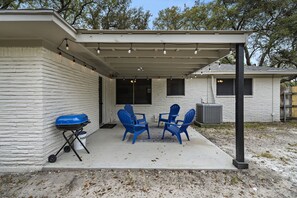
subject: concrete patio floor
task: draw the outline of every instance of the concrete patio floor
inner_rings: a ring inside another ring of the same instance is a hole
[[[121,141],[124,130],[125,129],[119,124],[112,129],[100,129],[87,138],[87,147],[91,153],[87,155],[86,151],[82,150],[78,152],[84,161],[80,162],[73,152],[61,154],[55,163],[47,163],[44,165],[44,169],[97,169],[105,168],[118,169],[189,169],[212,170],[237,170],[232,164],[232,157],[227,154],[191,127],[188,128],[190,139],[188,142],[184,133],[182,136],[183,143],[181,146],[178,142],[177,139],[168,132],[165,133],[165,139],[161,140],[163,128],[158,128],[154,125],[150,125],[151,140],[147,140],[147,132],[140,135],[134,145],[132,143],[132,135],[128,134],[125,141]]]

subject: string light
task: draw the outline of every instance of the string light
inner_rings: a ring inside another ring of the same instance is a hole
[[[97,54],[100,54],[101,50],[100,47],[100,43],[98,43],[97,52]]]
[[[196,44],[196,47],[194,53],[196,56],[198,53],[198,44]]]
[[[65,57],[72,57],[72,63],[75,64],[77,62],[84,66],[85,68],[89,68],[93,70],[91,71],[96,71],[96,68],[93,67],[89,65],[84,61],[78,58],[77,58],[71,54],[61,49],[60,50],[60,46],[63,44],[64,40],[57,49],[58,50],[58,54],[61,58],[64,53]],[[67,46],[69,47],[68,43],[66,38],[65,38]]]
[[[129,55],[132,51],[132,44],[131,42],[130,47],[128,51]]]
[[[163,45],[163,54],[166,55],[167,54],[165,46],[165,42]]]
[[[66,50],[68,51],[69,50],[68,39],[66,39]]]

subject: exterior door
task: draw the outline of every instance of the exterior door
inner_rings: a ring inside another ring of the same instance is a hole
[[[102,77],[99,77],[99,125],[102,125],[103,119],[103,85],[102,81],[103,83]]]

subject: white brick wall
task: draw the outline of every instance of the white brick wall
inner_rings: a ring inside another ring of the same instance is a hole
[[[171,105],[176,103],[181,106],[180,115],[179,119],[183,119],[184,114],[191,108],[195,108],[195,104],[198,102],[201,102],[201,97],[206,103],[208,97],[207,94],[208,93],[207,88],[207,80],[208,79],[204,78],[191,79],[193,80],[187,79],[185,81],[185,96],[166,96],[167,91],[166,90],[166,79],[152,79],[152,105],[134,105],[134,112],[145,113],[147,120],[151,121],[155,120],[155,117],[160,113],[164,113],[168,112]],[[116,112],[124,106],[122,105],[116,105]],[[116,117],[113,119],[118,120],[118,118]]]
[[[113,122],[116,115],[115,108],[115,87],[114,80],[107,78],[103,78],[103,123],[108,123]]]
[[[48,155],[57,151],[63,141],[62,133],[56,129],[54,123],[56,117],[62,114],[75,113],[85,113],[89,116],[92,123],[84,129],[90,133],[96,131],[99,127],[98,82],[98,74],[77,64],[74,64],[70,61],[52,52],[41,47],[33,48],[0,48],[0,154],[0,171],[18,171],[40,169],[47,160]]]
[[[253,78],[253,96],[245,96],[244,101],[244,118],[246,122],[265,122],[280,121],[280,78],[273,78],[271,77],[265,78]],[[216,103],[223,104],[223,116],[224,122],[235,122],[235,96],[215,96]],[[216,93],[216,87],[213,92]]]
[[[30,169],[36,168],[36,165],[41,165],[43,156],[42,157],[43,151],[42,120],[43,122],[42,113],[43,106],[42,99],[42,69],[40,53],[41,53],[41,48],[0,48],[0,167],[1,165],[0,171],[4,171],[8,170],[13,171],[19,167]]]
[[[182,118],[187,110],[194,108],[196,103],[200,103],[202,98],[204,102],[215,102],[223,105],[223,122],[235,122],[235,96],[230,96],[226,97],[216,96],[216,78],[206,77],[205,78],[189,79],[185,79],[185,96],[167,97],[166,94],[166,79],[152,79],[152,105],[134,105],[135,112],[145,113],[148,121],[153,121],[155,116],[162,112],[168,112],[171,105],[175,103],[179,104],[181,107],[180,118]],[[264,78],[254,77],[253,86],[254,87],[253,96],[245,96],[245,122],[263,122],[280,121],[280,116],[279,112],[280,108],[280,99],[279,95],[280,91],[280,78],[274,78],[272,81],[272,77]],[[116,112],[124,106],[122,105],[116,105]],[[111,88],[115,89],[115,80]],[[114,120],[118,120],[115,113]],[[212,83],[214,87],[210,87]],[[273,94],[272,91],[272,86],[273,88]]]
[[[88,115],[91,123],[83,129],[90,134],[99,129],[99,114],[98,81],[99,75],[91,70],[69,60],[61,57],[57,54],[43,48],[42,53],[43,60],[42,64],[43,90],[43,127],[44,149],[43,155],[44,157],[43,162],[46,162],[47,158],[50,154],[55,153],[64,141],[64,139],[61,132],[56,129],[55,125],[55,121],[58,116],[65,114],[71,114],[84,113]]]

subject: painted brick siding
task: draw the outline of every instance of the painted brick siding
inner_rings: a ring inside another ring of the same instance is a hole
[[[244,120],[247,122],[265,122],[280,121],[280,78],[274,78],[270,77],[268,78],[253,78],[253,96],[245,96],[244,101]],[[223,116],[224,122],[235,122],[235,96],[216,96],[216,103],[223,104]],[[216,89],[214,89],[214,93],[216,93]]]
[[[223,105],[223,122],[235,122],[235,96],[227,97],[216,97],[216,79],[209,77],[195,79],[185,79],[185,96],[167,97],[166,94],[166,79],[152,79],[152,105],[134,105],[135,112],[145,113],[147,118],[150,122],[155,120],[160,112],[168,112],[171,105],[175,103],[179,104],[181,107],[180,118],[182,118],[188,109],[195,108],[195,103],[200,103],[202,98],[204,102],[208,102],[210,103],[215,102]],[[270,77],[266,78],[262,78],[254,77],[253,86],[253,96],[245,97],[245,122],[263,122],[280,121],[280,96],[279,98],[280,90],[280,78],[274,78]],[[124,107],[122,105],[116,105],[116,111]],[[115,89],[115,81],[111,88]],[[115,114],[114,120],[119,121]]]
[[[208,93],[207,88],[207,78],[199,78],[195,79],[185,79],[185,96],[167,96],[166,85],[166,79],[152,79],[152,105],[134,105],[134,111],[137,112],[146,114],[146,118],[151,122],[157,119],[159,113],[164,113],[168,112],[171,105],[176,103],[180,105],[181,109],[179,115],[181,116],[178,118],[182,119],[184,115],[189,109],[194,108],[196,103],[201,102],[201,97],[205,103],[209,97],[207,94]],[[116,111],[124,107],[122,105],[116,105]],[[116,117],[113,119],[118,120],[118,118]],[[114,87],[115,89],[115,84]]]
[[[37,169],[41,169],[49,154],[55,153],[63,141],[62,133],[55,128],[55,121],[56,117],[62,114],[75,113],[85,113],[89,116],[92,123],[84,129],[90,133],[96,131],[99,127],[98,80],[98,74],[77,64],[73,64],[70,60],[60,57],[56,54],[42,47],[26,48],[16,48],[0,48],[0,154],[0,171],[23,171]]]
[[[59,116],[65,114],[71,114],[84,113],[88,115],[91,123],[83,129],[90,134],[99,129],[99,113],[98,82],[99,74],[70,60],[61,57],[57,54],[43,48],[42,52],[43,62],[42,60],[43,94],[43,127],[44,149],[43,155],[44,157],[43,162],[46,162],[47,158],[50,154],[55,153],[64,141],[61,131],[58,131],[55,126],[55,119]]]
[[[113,122],[116,115],[115,106],[115,98],[116,100],[115,93],[115,89],[114,80],[113,80],[109,78],[103,78],[103,123],[108,123]]]
[[[23,167],[28,170],[33,168],[37,165],[41,165],[43,157],[43,140],[42,131],[43,125],[42,108],[43,110],[42,81],[41,48],[0,48],[0,168],[1,171],[10,170],[8,171],[13,171],[19,167]]]

